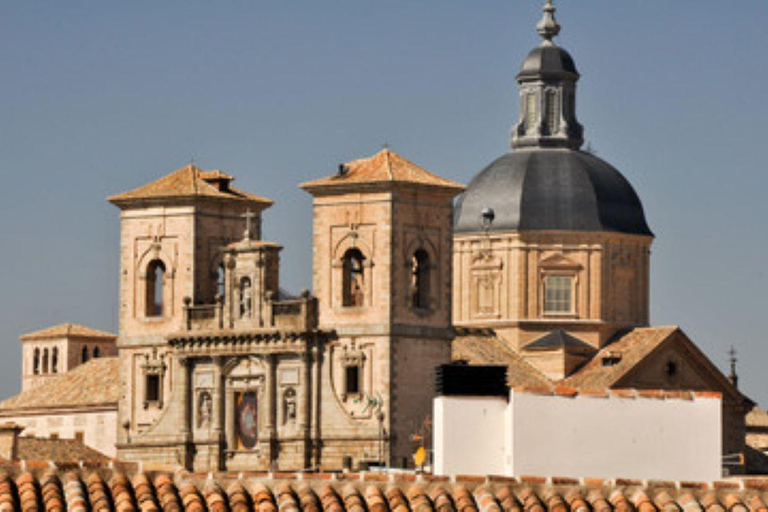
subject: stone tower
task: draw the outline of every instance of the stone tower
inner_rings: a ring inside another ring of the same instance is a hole
[[[571,55],[552,41],[560,30],[551,1],[547,1],[537,31],[544,41],[527,55],[519,74],[520,116],[512,131],[512,150],[495,161],[475,177],[457,205],[454,246],[454,321],[458,326],[492,328],[512,347],[552,379],[563,379],[623,330],[649,325],[649,258],[653,236],[645,220],[642,204],[630,183],[613,166],[582,149],[583,129],[575,117],[576,85],[580,76]]]
[[[20,336],[22,344],[22,391],[32,389],[56,377],[69,371],[91,359],[102,357],[113,357],[117,354],[116,341],[116,335],[75,324],[69,323],[55,326]]]
[[[242,238],[246,228],[258,239],[260,232],[261,212],[271,205],[271,201],[231,187],[232,177],[220,171],[205,171],[189,165],[145,186],[108,199],[121,210],[120,305],[118,346],[121,360],[121,394],[118,419],[118,450],[121,456],[172,463],[183,463],[176,457],[155,452],[158,439],[173,451],[173,447],[184,443],[182,429],[177,425],[164,430],[156,427],[160,418],[173,416],[168,409],[181,407],[181,389],[174,394],[174,374],[182,371],[182,360],[170,357],[167,336],[183,329],[191,311],[198,305],[215,303],[216,296],[224,291],[223,246]]]
[[[465,187],[430,173],[386,148],[372,157],[341,165],[335,175],[301,185],[314,196],[314,292],[319,302],[319,328],[336,331],[336,338],[327,348],[325,365],[328,385],[323,387],[324,403],[338,402],[339,408],[326,408],[323,419],[325,460],[349,456],[356,460],[386,460],[397,465],[407,464],[412,451],[410,437],[427,417],[432,406],[434,366],[450,361],[451,319],[451,258],[453,198]]]

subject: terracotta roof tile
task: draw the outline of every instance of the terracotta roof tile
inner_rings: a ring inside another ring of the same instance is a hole
[[[658,346],[680,329],[676,327],[650,327],[646,328],[636,328],[606,346],[599,352],[583,367],[574,374],[562,381],[567,386],[582,388],[598,389],[609,388],[616,384],[620,379],[636,367],[636,365]],[[614,363],[610,365],[604,365],[603,358],[614,358]]]
[[[73,439],[56,439],[29,437],[20,436],[18,439],[17,456],[19,460],[40,461],[52,461],[56,463],[77,463],[81,461],[96,463],[103,463],[109,461],[109,457]]]
[[[271,205],[273,201],[238,189],[230,186],[221,190],[216,185],[216,181],[229,182],[234,178],[221,171],[205,171],[193,165],[189,165],[150,183],[136,189],[109,197],[109,201],[118,206],[144,200],[179,198],[204,198],[234,200],[249,203],[260,204],[263,208]]]
[[[50,407],[75,407],[99,405],[117,405],[119,394],[119,384],[115,376],[118,372],[119,366],[118,358],[114,357],[91,359],[71,371],[49,380],[37,387],[23,392],[0,403],[0,415],[10,416],[17,412]]]
[[[29,333],[20,336],[20,340],[36,340],[57,338],[72,337],[102,338],[112,340],[116,339],[116,335],[111,333],[94,329],[84,326],[72,323],[65,323]]]
[[[465,189],[465,186],[438,176],[420,167],[389,149],[385,149],[370,158],[358,159],[343,165],[343,171],[331,176],[308,182],[302,183],[301,187],[307,190],[356,184],[406,183],[439,187],[452,190],[457,193]]]
[[[477,332],[467,331],[459,331],[452,344],[452,361],[464,361],[473,365],[504,364],[509,367],[507,377],[510,387],[523,386],[527,388],[536,387],[551,388],[551,382],[547,377],[508,346],[505,341],[497,336],[492,331],[485,330]]]
[[[545,482],[492,484],[457,479],[457,483],[429,483],[425,481],[379,484],[366,483],[357,475],[346,481],[321,479],[303,480],[301,474],[281,479],[220,473],[213,475],[196,475],[180,471],[174,474],[133,472],[126,474],[103,467],[92,470],[78,470],[63,472],[49,468],[27,472],[12,468],[0,474],[0,512],[16,510],[90,511],[197,512],[386,512],[579,512],[628,512],[731,511],[766,510],[764,499],[759,493],[763,488],[714,487],[713,483],[681,488],[678,482],[602,482],[598,487],[569,479],[552,479]]]

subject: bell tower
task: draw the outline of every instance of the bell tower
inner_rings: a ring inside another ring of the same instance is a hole
[[[206,171],[190,165],[137,189],[110,197],[109,201],[121,210],[120,280],[119,334],[117,342],[121,364],[121,397],[118,408],[118,452],[131,440],[136,444],[170,408],[181,404],[179,389],[174,390],[174,375],[184,373],[182,362],[171,357],[167,341],[167,335],[183,329],[189,311],[204,304],[213,304],[224,289],[224,255],[221,248],[242,238],[245,231],[258,240],[261,229],[261,212],[273,202],[232,187],[233,177],[220,171]],[[178,438],[179,446],[186,441]]]
[[[340,434],[338,446],[326,440],[326,449],[355,460],[379,461],[385,459],[391,464],[401,465],[409,459],[411,447],[409,437],[426,418],[426,411],[431,410],[433,367],[450,361],[452,260],[451,255],[453,198],[465,187],[430,173],[387,148],[372,157],[340,165],[337,173],[329,177],[302,184],[302,188],[314,196],[314,292],[319,301],[319,328],[336,331],[337,338],[330,348],[325,367],[330,388],[337,398],[338,409],[324,412],[324,420],[339,425],[346,419],[350,427]],[[385,449],[375,442],[382,432]]]

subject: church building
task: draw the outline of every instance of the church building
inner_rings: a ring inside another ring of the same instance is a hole
[[[292,296],[280,286],[280,244],[262,239],[262,217],[273,201],[235,187],[233,175],[188,165],[142,187],[108,198],[120,211],[119,329],[113,365],[117,374],[116,454],[120,460],[206,471],[303,470],[363,468],[376,463],[412,468],[413,436],[428,424],[434,396],[434,368],[449,363],[506,365],[512,387],[715,391],[722,395],[724,455],[744,453],[744,416],[754,404],[678,328],[650,326],[650,250],[654,239],[637,192],[617,169],[583,148],[584,130],[576,116],[577,68],[570,54],[554,42],[560,30],[551,0],[547,1],[537,30],[543,41],[528,54],[518,75],[520,115],[512,130],[511,149],[478,173],[466,187],[433,174],[389,149],[339,166],[333,174],[299,185],[313,199],[313,288]],[[113,355],[114,340],[75,346],[73,353],[30,339],[25,346],[25,390],[79,358]]]
[[[723,395],[724,454],[735,454],[744,452],[744,416],[754,404],[740,393],[732,381],[726,378],[678,327],[649,327],[650,250],[653,239],[640,199],[627,179],[609,163],[582,149],[585,131],[576,116],[576,85],[580,76],[571,55],[553,41],[562,29],[555,18],[555,6],[548,0],[537,30],[543,41],[528,54],[518,75],[520,115],[511,136],[512,151],[501,156],[476,175],[456,205],[454,245],[453,321],[459,333],[453,345],[453,359],[473,363],[508,363],[510,383],[515,386],[566,386],[581,389],[629,388],[663,390],[717,391]]]

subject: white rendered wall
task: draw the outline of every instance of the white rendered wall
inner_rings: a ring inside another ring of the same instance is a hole
[[[721,399],[697,395],[694,399],[605,396],[573,396],[543,395],[512,391],[509,403],[502,398],[440,397],[434,400],[434,474],[455,475],[485,475],[617,478],[689,481],[713,481],[721,478]]]
[[[439,397],[434,400],[434,474],[469,475],[475,474],[484,475],[504,475],[504,436],[505,416],[508,404],[506,398],[464,397]]]
[[[512,391],[508,416],[512,444],[507,447],[511,462],[511,475],[521,475],[711,481],[721,478],[721,404],[718,398],[697,398],[693,400],[644,398],[543,396]]]
[[[84,437],[83,444],[88,446],[110,457],[116,457],[117,415],[116,409],[91,412],[76,412],[45,415],[32,414],[2,417],[2,422],[13,422],[26,428],[20,435],[26,437],[50,438],[52,433],[63,439],[75,439],[76,432],[82,432]]]

